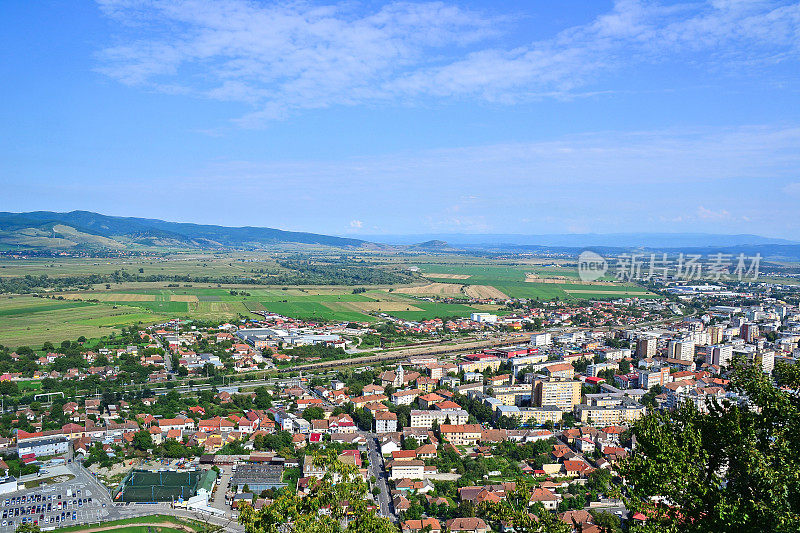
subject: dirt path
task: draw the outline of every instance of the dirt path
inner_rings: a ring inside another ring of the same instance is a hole
[[[80,530],[80,533],[91,533],[105,531],[109,531],[133,527],[158,527],[174,529],[185,531],[188,533],[195,533],[193,529],[185,525],[168,522],[140,522],[136,523],[117,524],[106,526],[99,526]]]
[[[471,275],[461,274],[432,273],[424,273],[423,275],[424,277],[445,279],[449,279],[460,280],[467,279],[471,277]]]
[[[564,289],[564,293],[565,292],[569,294],[575,293],[586,294],[599,294],[612,295],[617,294],[621,296],[640,296],[652,294],[648,292],[636,291],[620,291],[604,290],[570,289]]]

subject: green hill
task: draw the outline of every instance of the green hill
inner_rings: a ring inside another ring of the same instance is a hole
[[[38,211],[25,213],[0,212],[0,245],[7,248],[68,250],[77,248],[94,249],[125,249],[145,247],[155,247],[216,249],[255,249],[284,244],[293,244],[353,248],[371,246],[369,242],[363,240],[259,227],[230,227],[171,222],[155,219],[110,216],[86,211],[75,211],[64,213]]]

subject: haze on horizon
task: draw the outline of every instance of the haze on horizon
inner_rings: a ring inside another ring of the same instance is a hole
[[[257,226],[342,235],[482,233],[525,234],[663,232],[746,233],[797,240],[800,230],[800,2],[776,0],[595,1],[285,2],[237,0],[129,0],[12,2],[0,3],[3,20],[0,101],[0,211],[93,211],[107,214],[231,226]]]

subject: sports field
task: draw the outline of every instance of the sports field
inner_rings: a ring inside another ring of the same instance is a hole
[[[113,499],[117,502],[169,502],[181,499],[185,500],[196,494],[198,486],[204,474],[200,471],[179,472],[175,471],[147,471],[134,469],[127,474],[114,493]]]

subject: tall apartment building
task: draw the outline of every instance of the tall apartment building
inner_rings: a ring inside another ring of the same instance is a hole
[[[605,361],[607,362],[596,363],[588,365],[585,374],[591,377],[597,377],[599,373],[609,369],[614,370],[619,370],[619,364],[615,361]]]
[[[569,411],[573,409],[575,405],[580,404],[581,394],[581,381],[567,378],[549,377],[545,377],[534,380],[532,391],[533,404],[538,407],[551,406],[555,406],[565,411]]]
[[[694,357],[695,344],[691,340],[684,339],[680,340],[673,340],[668,343],[667,357],[670,359],[677,359],[687,361],[692,361]]]
[[[774,368],[774,359],[775,353],[770,350],[758,350],[754,355],[754,359],[755,363],[760,365],[764,373],[771,373]]]
[[[647,390],[656,385],[660,385],[662,386],[666,384],[671,380],[670,373],[670,369],[669,365],[664,367],[655,369],[639,369],[639,387],[642,389]]]
[[[440,427],[440,432],[443,439],[454,445],[461,446],[466,446],[475,445],[481,439],[482,429],[480,424],[469,424],[449,425],[445,424]]]
[[[710,346],[708,354],[705,361],[710,364],[717,365],[721,367],[725,367],[729,366],[733,355],[733,346],[729,344],[721,344]]]
[[[387,412],[379,412],[375,414],[373,426],[375,433],[384,433],[397,431],[397,416],[395,413]]]
[[[746,323],[741,326],[740,331],[740,335],[745,341],[749,343],[753,342],[759,336],[759,332],[758,325],[753,323]]]
[[[581,404],[576,409],[576,415],[582,422],[591,424],[599,427],[611,425],[631,424],[646,413],[646,408],[637,402],[628,398],[617,403],[602,406]]]
[[[653,338],[641,338],[637,340],[636,347],[636,354],[638,358],[651,358],[656,355],[657,339]]]
[[[708,327],[708,332],[710,337],[709,342],[712,345],[717,345],[722,343],[723,339],[723,333],[725,329],[723,325],[714,325]]]
[[[544,346],[552,344],[552,340],[551,333],[546,332],[544,333],[532,334],[530,340],[530,346]]]

